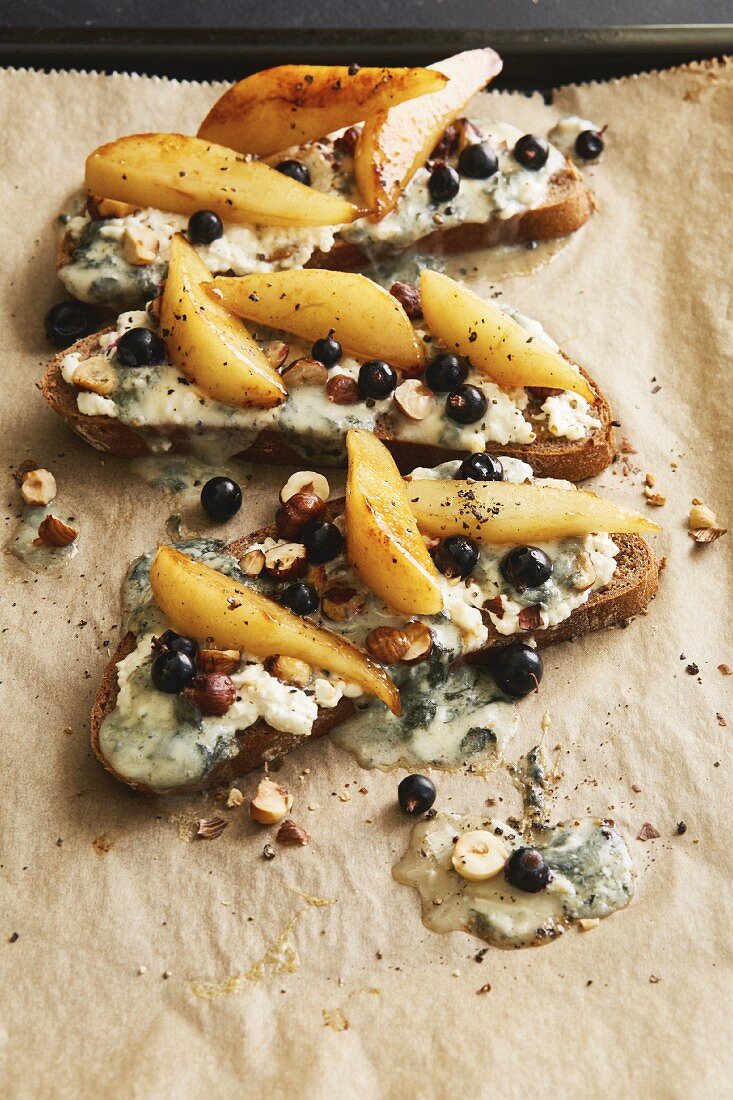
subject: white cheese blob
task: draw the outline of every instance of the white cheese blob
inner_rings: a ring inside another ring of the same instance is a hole
[[[547,421],[548,428],[553,436],[575,441],[585,438],[590,431],[601,427],[601,420],[592,415],[590,403],[581,395],[567,391],[564,391],[558,395],[550,396],[544,401],[541,410]]]

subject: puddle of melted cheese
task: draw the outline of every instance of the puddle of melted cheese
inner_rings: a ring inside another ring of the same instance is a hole
[[[520,834],[502,821],[471,815],[438,814],[435,818],[419,822],[413,830],[408,851],[393,869],[393,877],[400,883],[414,887],[420,893],[423,923],[435,932],[465,931],[497,947],[514,948],[539,945],[555,939],[574,921],[583,918],[602,918],[627,906],[633,894],[634,873],[631,858],[624,839],[612,826],[596,818],[565,822],[543,830],[534,844],[541,849],[554,877],[546,889],[535,894],[520,891],[508,883],[503,873],[483,882],[469,882],[457,874],[450,862],[456,836],[475,829],[499,830],[508,847],[515,849],[525,844]]]

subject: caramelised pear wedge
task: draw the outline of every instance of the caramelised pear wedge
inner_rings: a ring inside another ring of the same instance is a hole
[[[363,359],[379,357],[404,370],[418,370],[424,362],[425,352],[402,305],[388,291],[363,275],[315,269],[295,269],[273,273],[259,273],[236,277],[219,276],[212,280],[212,292],[230,310],[245,319],[295,334],[304,339],[316,341],[332,330],[346,352]]]
[[[362,197],[373,218],[380,219],[396,206],[400,196],[416,172],[426,161],[446,127],[455,120],[471,98],[500,73],[502,66],[501,58],[490,47],[460,53],[429,67],[441,72],[449,78],[447,84],[440,90],[399,105],[367,119],[356,147],[354,165],[356,182]]]
[[[181,234],[172,239],[167,282],[162,296],[160,318],[167,350],[173,364],[205,393],[216,400],[231,406],[269,408],[282,404],[287,397],[287,390],[279,374],[272,367],[241,321],[205,292],[201,284],[210,281],[210,273],[196,252]]]
[[[345,511],[347,557],[367,587],[397,611],[409,615],[440,613],[444,605],[437,572],[410,509],[408,489],[384,444],[368,431],[352,429],[347,434],[348,468]]]
[[[242,152],[266,156],[296,145],[303,144],[354,124],[406,100],[438,91],[447,83],[447,78],[437,71],[423,68],[389,68],[330,66],[281,65],[252,75],[238,82],[219,98],[199,128],[198,136]]]
[[[420,279],[421,302],[425,319],[432,332],[450,349],[470,358],[472,364],[501,386],[557,388],[578,393],[593,404],[597,399],[588,382],[574,365],[545,341],[531,335],[515,320],[506,313],[447,276],[434,271],[423,270]]]
[[[218,649],[238,649],[261,659],[274,655],[298,658],[318,669],[326,669],[381,699],[394,714],[401,714],[399,691],[386,671],[348,641],[291,612],[248,586],[243,585],[171,547],[163,546],[158,551],[151,568],[151,586],[156,603],[177,632],[198,640],[211,639]]]
[[[247,161],[233,150],[190,136],[166,133],[149,133],[124,137],[98,148],[86,159],[85,186],[88,194],[121,201],[140,207],[151,207],[187,215],[202,209],[214,210],[225,221],[266,226],[317,226],[350,223],[362,214],[357,208],[342,198],[307,187],[259,161]]]
[[[531,484],[516,484],[505,482],[478,482],[469,484],[455,480],[414,480],[409,483],[409,504],[421,532],[435,538],[442,538],[451,535],[466,535],[481,543],[495,544],[510,543],[522,544],[604,532],[614,534],[659,531],[659,525],[640,514],[586,491]]]

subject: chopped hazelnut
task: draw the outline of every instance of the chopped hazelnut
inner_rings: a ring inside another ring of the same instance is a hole
[[[47,546],[57,548],[65,547],[71,544],[78,538],[79,532],[54,515],[48,515],[41,522],[38,529],[38,537],[32,541],[35,546]]]
[[[289,345],[283,341],[277,340],[267,345],[265,352],[266,357],[271,366],[275,369],[281,368],[285,362],[289,353]]]
[[[409,647],[401,660],[406,664],[417,664],[427,659],[431,654],[433,647],[433,633],[426,623],[417,620],[409,623],[403,628],[403,632],[408,639]]]
[[[436,403],[435,394],[416,378],[411,378],[401,383],[394,392],[394,401],[401,412],[410,420],[419,421],[425,419],[434,409]]]
[[[222,817],[216,816],[208,819],[199,819],[197,822],[197,836],[207,839],[214,839],[220,836],[229,823]]]
[[[302,491],[295,494],[279,507],[276,514],[276,525],[279,535],[284,538],[295,538],[308,523],[321,519],[325,511],[325,502],[313,492]]]
[[[348,375],[339,374],[330,377],[326,385],[325,389],[328,400],[335,404],[342,405],[348,405],[355,404],[359,401],[360,397],[358,384],[356,380]]]
[[[197,656],[197,664],[201,673],[216,673],[228,675],[238,669],[241,658],[241,653],[237,650],[199,649]]]
[[[265,562],[265,554],[260,548],[246,552],[239,560],[239,564],[242,571],[246,576],[258,576],[264,568]]]
[[[22,475],[21,484],[21,494],[25,503],[34,506],[44,506],[48,504],[56,497],[57,489],[55,478],[51,472],[42,468],[27,471]]]
[[[297,825],[294,821],[287,819],[281,825],[276,836],[278,843],[289,845],[297,845],[304,846],[309,843],[310,837],[306,830],[301,826]]]
[[[717,516],[713,510],[706,505],[699,503],[693,505],[690,509],[688,524],[690,530],[694,531],[697,530],[714,528],[718,526]]]
[[[330,486],[325,476],[317,472],[307,470],[298,472],[290,476],[280,492],[280,502],[284,504],[295,495],[301,492],[312,493],[325,502],[330,494]]]
[[[322,597],[322,612],[330,621],[341,622],[348,621],[363,610],[366,602],[364,593],[345,585],[336,585],[327,588]]]
[[[261,824],[269,825],[281,821],[293,805],[292,797],[287,789],[276,784],[266,776],[260,782],[256,793],[250,803],[249,811],[251,818]]]
[[[403,629],[393,627],[381,626],[370,631],[366,638],[366,647],[370,655],[376,660],[385,665],[395,664],[403,659],[410,649],[410,641]]]
[[[265,553],[265,573],[274,580],[281,581],[292,581],[303,577],[308,569],[307,552],[303,543],[286,543],[275,547]]]
[[[133,266],[143,266],[154,263],[158,259],[159,241],[155,233],[148,227],[140,225],[134,228],[126,227],[122,239],[122,254],[125,261]]]
[[[271,675],[285,683],[293,684],[294,686],[303,687],[312,680],[313,670],[308,663],[296,658],[281,655],[268,657],[264,662],[264,668]]]
[[[325,366],[315,359],[303,357],[294,361],[283,370],[282,374],[283,380],[289,389],[310,386],[324,386],[328,380],[328,372]]]
[[[77,388],[103,396],[107,396],[114,391],[116,383],[116,373],[115,369],[108,360],[101,356],[93,356],[81,362],[72,374],[72,383]]]
[[[204,716],[223,716],[230,709],[236,698],[236,687],[228,675],[216,673],[205,673],[195,677],[187,688],[181,693],[198,708]]]
[[[135,213],[137,208],[131,204],[116,200],[104,198],[95,198],[94,202],[96,207],[96,210],[100,218],[123,218],[131,215]]]
[[[420,320],[423,316],[420,294],[419,288],[410,284],[399,282],[394,282],[390,288],[390,292],[403,307],[407,315],[410,320]]]

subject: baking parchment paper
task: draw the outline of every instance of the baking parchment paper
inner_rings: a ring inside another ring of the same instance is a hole
[[[653,512],[665,528],[654,544],[668,562],[650,613],[629,626],[549,652],[541,694],[523,703],[516,753],[536,742],[543,710],[553,716],[548,745],[561,744],[564,773],[555,816],[611,815],[627,833],[639,873],[632,906],[587,934],[572,933],[543,949],[477,954],[482,944],[461,932],[439,937],[421,926],[417,894],[391,880],[390,868],[406,847],[411,824],[394,808],[398,775],[365,771],[323,740],[286,759],[280,777],[296,794],[293,815],[312,835],[310,846],[261,858],[267,832],[207,797],[145,800],[105,776],[88,748],[88,709],[119,625],[119,585],[130,558],[167,537],[165,523],[177,503],[129,474],[126,463],[94,453],[57,421],[34,387],[48,354],[42,314],[61,294],[53,273],[54,217],[82,180],[84,158],[94,146],[128,132],[195,128],[218,93],[212,86],[137,77],[7,71],[1,80],[2,434],[6,536],[14,531],[19,501],[11,469],[30,456],[57,473],[62,507],[81,527],[80,553],[66,568],[37,576],[8,554],[4,557],[0,618],[2,645],[1,880],[2,914],[1,1092],[13,1097],[405,1096],[700,1097],[732,1095],[730,757],[732,682],[717,667],[733,663],[730,536],[698,549],[685,534],[689,501],[698,495],[733,525],[730,325],[733,69],[721,63],[560,90],[549,107],[538,97],[491,94],[497,117],[543,132],[561,114],[576,112],[608,127],[607,155],[588,172],[600,205],[590,224],[534,276],[499,284],[504,300],[541,319],[554,337],[601,382],[637,452],[599,478],[597,487],[644,509],[643,476],[651,471],[667,503]],[[508,814],[517,807],[506,781],[460,773],[438,777],[440,809],[473,813],[498,794]],[[283,474],[262,471],[227,534],[253,529],[268,517]],[[217,841],[192,840],[192,820],[219,811],[231,822]],[[633,838],[645,821],[662,834],[646,844]]]

